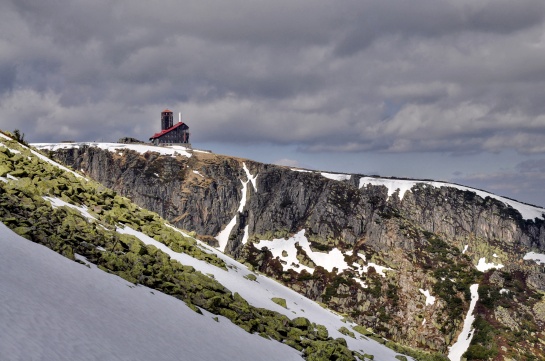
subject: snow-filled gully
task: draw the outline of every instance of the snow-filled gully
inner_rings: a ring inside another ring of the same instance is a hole
[[[238,213],[242,212],[247,202],[247,193],[248,183],[252,182],[251,183],[255,191],[257,192],[257,188],[256,183],[257,175],[253,176],[248,169],[245,163],[243,163],[243,170],[245,171],[247,178],[246,182],[241,179],[240,180],[242,184],[242,189],[241,191],[242,195],[238,210],[231,220],[226,226],[216,237],[219,244],[218,249],[222,252],[224,252],[230,236],[232,230],[236,224]],[[246,226],[244,230],[244,235],[242,241],[244,245],[249,238],[248,233],[248,226]]]
[[[473,311],[475,307],[478,300],[478,284],[474,284],[470,286],[471,297],[471,301],[469,309],[464,320],[463,328],[461,332],[458,337],[457,341],[449,348],[449,352],[448,357],[451,361],[460,361],[462,356],[468,349],[474,334],[474,330],[472,327],[473,321],[475,320],[475,316],[473,316]]]

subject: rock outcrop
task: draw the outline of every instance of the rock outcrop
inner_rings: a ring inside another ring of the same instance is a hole
[[[327,305],[381,334],[407,345],[444,353],[457,337],[470,301],[469,286],[474,283],[496,284],[474,268],[480,259],[502,265],[520,275],[526,297],[531,298],[543,284],[543,270],[521,259],[529,249],[545,251],[545,218],[524,219],[518,211],[494,197],[483,198],[472,191],[445,184],[441,187],[419,182],[402,195],[400,189],[393,193],[384,185],[366,184],[362,175],[332,176],[203,152],[193,151],[191,156],[166,156],[150,152],[143,154],[128,150],[113,152],[90,146],[55,150],[55,158],[127,197],[140,206],[156,212],[180,228],[194,231],[214,246],[220,246],[218,235],[231,223],[224,247],[225,252],[282,281],[297,291]],[[266,248],[254,247],[256,241],[290,238],[303,229],[313,252],[342,251],[348,268],[330,270],[314,265],[309,254],[298,245],[297,251],[298,267],[309,266],[313,273],[285,268],[290,265]],[[495,314],[507,320],[505,309],[512,299],[505,301]],[[430,290],[436,300],[430,303],[420,290]],[[495,313],[482,310],[484,319],[492,319]],[[382,275],[377,264],[393,270]],[[366,273],[361,272],[360,266],[368,266]],[[509,318],[508,327],[517,328]],[[543,321],[536,318],[535,325],[542,325]]]

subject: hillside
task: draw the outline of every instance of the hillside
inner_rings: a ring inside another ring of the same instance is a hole
[[[0,224],[0,260],[2,303],[0,310],[0,346],[3,360],[174,360],[178,359],[195,360],[258,360],[266,353],[268,360],[303,360],[295,349],[247,332],[220,316],[220,321],[216,322],[213,315],[205,311],[203,315],[197,314],[179,300],[143,286],[138,286],[100,270],[91,264],[87,267],[59,255],[40,245],[28,241]]]
[[[194,230],[200,239],[246,264],[252,269],[275,278],[294,290],[343,314],[350,320],[403,345],[457,360],[467,350],[466,359],[520,360],[544,359],[544,307],[545,276],[543,266],[532,260],[545,252],[545,221],[543,209],[459,185],[429,181],[391,179],[354,174],[336,174],[271,165],[195,150],[114,144],[82,143],[36,145],[50,155],[132,200],[140,206],[155,211],[179,228]]]
[[[101,359],[124,360],[172,359],[219,360],[299,359],[316,360],[399,360],[399,353],[385,346],[379,337],[274,281],[252,271],[245,266],[172,226],[155,214],[137,206],[115,192],[64,167],[2,134],[0,138],[0,219],[6,226],[0,226],[1,250],[0,268],[4,276],[0,281],[3,308],[0,313],[2,360],[17,360],[38,357],[60,360],[88,360]]]

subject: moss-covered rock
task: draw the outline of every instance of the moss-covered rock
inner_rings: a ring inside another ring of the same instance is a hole
[[[355,338],[355,334],[349,330],[349,329],[344,326],[342,326],[338,331],[342,334],[348,336],[352,338]]]
[[[287,308],[287,304],[285,299],[277,297],[274,297],[270,299],[275,303],[285,308]]]

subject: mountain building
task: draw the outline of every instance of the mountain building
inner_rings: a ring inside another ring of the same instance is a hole
[[[181,113],[179,113],[179,121],[175,124],[173,124],[173,111],[166,109],[161,112],[161,131],[153,135],[149,140],[155,145],[181,145],[190,146],[189,139],[190,134],[188,125],[181,121]]]

